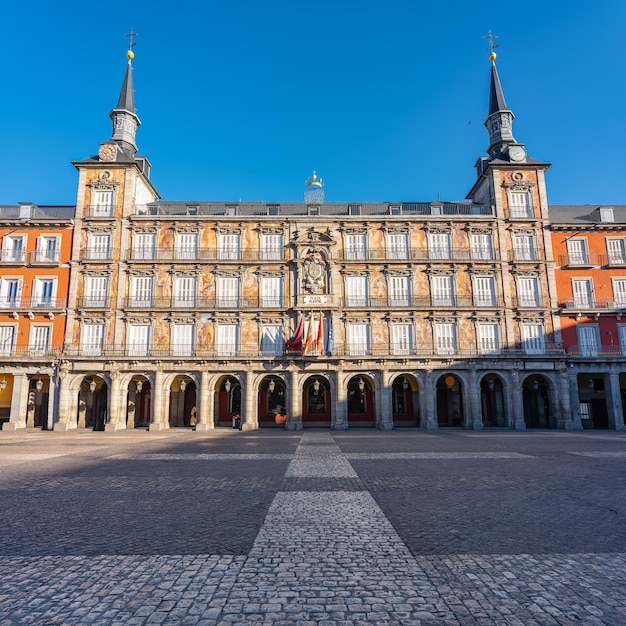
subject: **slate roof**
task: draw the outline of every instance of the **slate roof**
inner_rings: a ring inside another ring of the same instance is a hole
[[[581,225],[585,224],[589,225],[594,224],[609,224],[613,223],[622,224],[626,224],[626,205],[617,204],[613,205],[600,205],[596,204],[576,205],[564,205],[550,204],[549,209],[550,222],[555,225],[562,224],[576,224]],[[613,209],[614,222],[604,221],[601,218],[601,208],[609,208]]]

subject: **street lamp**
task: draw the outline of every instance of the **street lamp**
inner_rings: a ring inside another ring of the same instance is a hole
[[[589,379],[588,384],[589,389],[593,391],[595,386],[595,382],[594,379]]]
[[[142,380],[138,380],[137,382],[136,380],[136,393],[141,393],[143,385],[143,381]]]
[[[6,389],[7,385],[7,382],[4,376],[1,381],[0,379],[0,390],[2,390]]]
[[[320,387],[320,383],[318,379],[315,379],[314,384],[313,382],[314,394],[317,395],[318,395]]]
[[[185,380],[183,379],[180,383],[180,390],[183,394],[185,392],[187,384]]]
[[[35,384],[36,390],[40,394],[43,388],[43,381],[40,379],[38,379]]]
[[[227,394],[229,394],[231,389],[231,383],[229,379],[227,379],[224,385],[225,390]]]
[[[402,386],[403,390],[405,393],[407,392],[409,388],[409,383],[405,376],[403,379]]]
[[[538,380],[534,380],[532,386],[532,387],[534,391],[538,391],[539,389],[539,382]]]
[[[272,379],[271,379],[268,385],[268,390],[270,394],[274,394],[273,393],[275,389],[275,381]]]
[[[495,382],[493,379],[489,379],[487,382],[489,391],[493,391],[495,386]]]
[[[94,394],[96,390],[96,384],[95,380],[92,379],[90,383],[89,384],[89,390],[91,394]]]

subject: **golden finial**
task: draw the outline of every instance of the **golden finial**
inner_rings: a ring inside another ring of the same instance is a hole
[[[134,59],[134,53],[131,49],[136,45],[136,41],[135,43],[133,39],[139,35],[134,31],[132,27],[129,33],[125,34],[125,36],[129,37],[129,42],[128,49],[126,52],[126,57],[130,60]]]
[[[323,182],[322,178],[317,176],[316,172],[314,169],[312,176],[305,180],[307,187],[315,186],[313,187],[323,187]]]
[[[494,44],[494,39],[498,39],[498,36],[492,34],[491,30],[489,30],[487,35],[482,38],[485,39],[489,39],[489,44],[487,50],[491,51],[488,58],[493,63],[497,57],[495,52],[495,48],[499,47],[499,44]]]

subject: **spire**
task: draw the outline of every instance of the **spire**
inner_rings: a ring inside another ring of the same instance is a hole
[[[491,70],[488,115],[484,123],[489,133],[489,146],[487,150],[488,154],[493,157],[505,152],[508,146],[517,143],[512,133],[512,122],[514,118],[513,112],[507,107],[495,62],[496,56],[495,49],[499,46],[492,41],[498,37],[489,32],[484,38],[489,39],[489,59],[491,63]]]
[[[109,114],[113,124],[113,133],[110,141],[116,143],[120,148],[128,153],[133,157],[137,151],[136,139],[135,138],[137,128],[141,123],[135,111],[133,82],[132,73],[132,60],[134,56],[132,49],[135,44],[132,39],[137,35],[131,28],[131,32],[127,35],[130,39],[129,43],[129,47],[126,53],[128,61],[122,87],[117,105]]]

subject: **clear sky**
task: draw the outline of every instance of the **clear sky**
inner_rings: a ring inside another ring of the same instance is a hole
[[[422,201],[463,199],[475,180],[474,162],[486,152],[489,63],[484,36],[489,29],[498,36],[498,68],[508,106],[515,114],[513,133],[533,157],[553,164],[548,173],[548,196],[551,203],[626,203],[626,81],[624,77],[626,4],[623,0],[526,0],[522,2],[323,0],[310,4],[296,0],[189,0],[116,3],[36,0],[4,3],[0,47],[3,68],[0,98],[0,205],[28,201],[40,204],[75,204],[77,177],[71,162],[92,156],[113,131],[108,115],[117,102],[125,70],[127,39],[131,26],[137,33],[134,66],[135,104],[142,124],[137,133],[139,152],[152,160],[152,182],[166,200],[225,200],[302,201],[305,178],[315,169],[324,178],[327,201]]]

